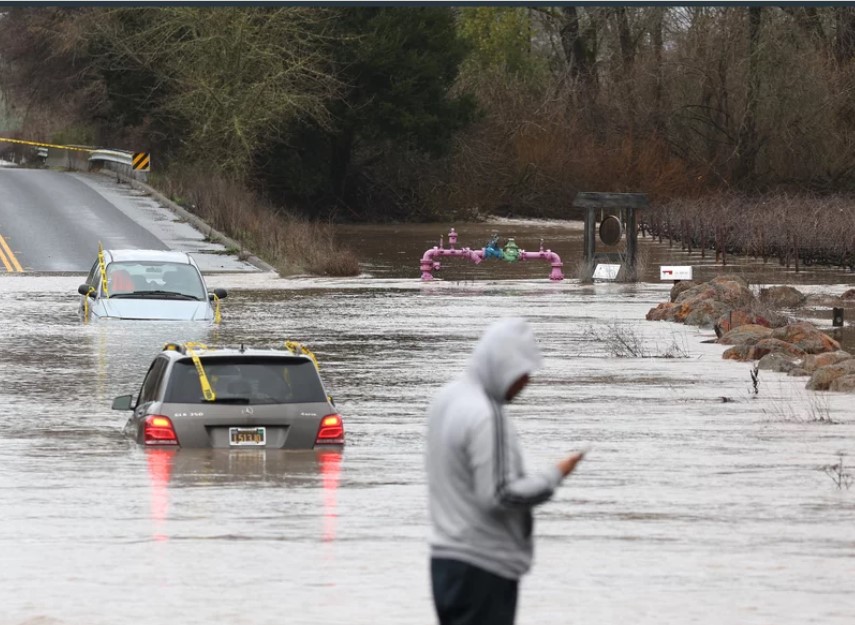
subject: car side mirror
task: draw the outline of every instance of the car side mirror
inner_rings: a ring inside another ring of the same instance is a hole
[[[134,410],[133,401],[133,395],[124,395],[117,397],[113,400],[112,407],[113,410]]]
[[[90,285],[86,284],[81,284],[78,288],[78,293],[81,295],[86,296],[90,296],[94,295],[94,292],[90,294],[90,289],[91,289]]]
[[[216,295],[220,299],[224,299],[228,297],[228,294],[226,290],[221,288],[215,288],[211,294],[209,294],[209,299],[213,300],[213,296]]]

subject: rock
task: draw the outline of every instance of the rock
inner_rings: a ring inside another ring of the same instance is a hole
[[[829,390],[838,392],[855,393],[855,374],[848,374],[837,378],[832,381],[829,387]]]
[[[764,288],[760,290],[759,298],[762,303],[775,308],[794,308],[800,306],[806,299],[805,295],[793,287],[787,286],[773,286],[775,287]]]
[[[675,303],[682,303],[692,301],[700,301],[706,299],[713,299],[716,295],[716,290],[708,283],[701,283],[686,289],[675,298]]]
[[[753,360],[751,352],[753,345],[745,344],[738,344],[725,350],[722,355],[723,359],[740,361],[741,362],[745,362]]]
[[[750,284],[743,277],[733,274],[731,275],[724,275],[713,278],[710,282],[715,283],[731,282],[735,282],[748,290]]]
[[[717,320],[725,314],[730,308],[727,304],[714,300],[704,300],[697,303],[683,318],[683,322],[687,325],[702,327],[713,327]],[[677,318],[679,319],[681,315],[678,311]]]
[[[849,353],[841,350],[842,351],[827,352],[819,354],[809,354],[805,356],[801,364],[801,368],[811,373],[822,367],[829,366],[853,358]]]
[[[687,280],[683,280],[678,282],[673,285],[670,291],[670,301],[675,302],[677,297],[682,293],[687,290],[697,285],[696,281]]]
[[[716,293],[715,299],[720,302],[727,304],[732,308],[739,308],[748,306],[757,300],[748,286],[747,282],[743,279],[735,276],[716,277],[708,283],[715,289]]]
[[[851,289],[849,289],[843,293],[840,297],[841,299],[846,300],[855,300],[855,288]]]
[[[671,302],[659,305],[647,312],[646,319],[651,320],[663,320],[674,321],[702,327],[714,327],[720,318],[734,308],[745,308],[754,303],[755,299],[745,280],[736,276],[722,276],[705,283],[698,284],[691,281],[680,282],[673,286],[670,294]]]
[[[826,352],[836,351],[840,349],[839,343],[827,335],[819,331],[816,327],[809,323],[805,322],[801,322],[774,329],[772,332],[772,337],[792,344],[810,354],[816,354]]]
[[[779,354],[786,355],[795,359],[801,358],[806,355],[803,350],[792,344],[775,338],[765,338],[760,340],[752,346],[752,352],[751,350],[752,359],[757,360],[768,354]]]
[[[719,343],[730,345],[753,344],[762,339],[772,336],[772,329],[760,325],[752,324],[746,324],[738,327],[728,332],[718,340]]]
[[[797,359],[791,356],[786,355],[782,353],[773,352],[766,355],[759,359],[758,366],[759,369],[785,373],[790,371],[796,367]]]
[[[742,361],[747,361],[758,360],[769,354],[780,354],[786,356],[795,360],[805,355],[804,352],[793,345],[777,339],[771,338],[763,338],[752,344],[747,343],[735,345],[724,352],[721,358]]]
[[[834,365],[830,365],[816,370],[811,376],[806,385],[806,389],[811,390],[828,390],[832,382],[836,379],[845,375],[855,374],[855,359],[849,359]]]
[[[776,311],[768,310],[763,313],[763,317],[767,319],[771,328],[777,328],[799,322],[794,318]]]
[[[657,321],[673,321],[678,307],[675,303],[661,303],[646,313],[646,320]]]
[[[796,367],[788,371],[788,376],[797,377],[809,377],[812,373],[798,367]]]
[[[724,334],[735,328],[745,325],[757,325],[767,327],[771,325],[768,319],[744,308],[730,311],[722,316],[717,320],[716,325],[720,331]]]

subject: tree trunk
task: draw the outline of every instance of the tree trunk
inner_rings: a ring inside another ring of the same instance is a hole
[[[653,122],[655,130],[657,134],[664,135],[665,125],[664,121],[665,117],[663,107],[663,28],[664,14],[667,9],[662,7],[655,7],[655,17],[652,29],[652,41],[655,64],[655,78],[653,98],[654,102],[653,108],[654,112]]]
[[[577,7],[573,6],[562,6],[561,10],[563,18],[563,24],[560,29],[560,36],[563,50],[570,74],[574,81],[584,87],[586,91],[593,89],[595,83],[593,61],[590,57],[587,44],[581,32]]]
[[[354,132],[352,127],[348,127],[332,137],[330,168],[330,178],[334,195],[339,201],[346,202],[348,193],[348,181],[352,157],[354,138]]]
[[[759,37],[762,13],[762,6],[750,6],[748,10],[748,48],[749,64],[747,82],[747,95],[744,118],[739,130],[737,150],[738,154],[738,159],[736,171],[736,179],[742,181],[754,177],[758,144],[756,125],[756,119],[760,80],[758,59]]]
[[[855,56],[855,8],[847,6],[838,6],[834,8],[835,15],[836,35],[834,46],[835,59],[841,64],[849,63]]]

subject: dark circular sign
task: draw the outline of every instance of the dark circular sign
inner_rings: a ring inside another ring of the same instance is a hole
[[[599,236],[602,242],[607,245],[615,245],[620,242],[623,232],[622,225],[620,219],[613,215],[611,215],[604,218],[600,225],[599,232]]]

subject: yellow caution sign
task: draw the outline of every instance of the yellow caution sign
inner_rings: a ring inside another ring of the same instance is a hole
[[[150,152],[134,152],[132,159],[132,166],[135,171],[142,171],[146,172],[150,171]]]
[[[199,357],[195,350],[196,348],[206,350],[206,346],[201,344],[188,342],[185,345],[186,352],[191,358],[198,374],[201,388],[206,401],[213,402],[216,400],[216,395],[210,384]]]

